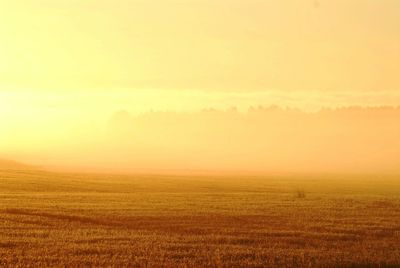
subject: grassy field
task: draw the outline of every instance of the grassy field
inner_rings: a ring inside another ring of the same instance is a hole
[[[0,266],[16,266],[54,267],[63,266],[171,267],[400,267],[400,177],[356,176],[264,177],[248,177],[142,176],[61,174],[38,171],[4,171],[0,172]]]

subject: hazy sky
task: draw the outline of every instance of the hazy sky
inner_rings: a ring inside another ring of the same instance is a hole
[[[400,2],[396,0],[291,0],[284,1],[252,0],[70,0],[0,0],[0,145],[3,151],[42,151],[72,140],[91,139],[92,134],[104,131],[107,119],[116,111],[124,109],[134,114],[155,110],[196,111],[206,108],[226,109],[232,105],[244,111],[250,106],[274,104],[312,110],[327,106],[365,105],[372,106],[400,104]]]
[[[2,0],[0,4],[0,84],[5,85],[15,85],[19,87],[35,87],[64,90],[71,90],[76,87],[113,89],[118,87],[139,88],[223,90],[305,90],[314,89],[322,91],[333,90],[400,90],[400,78],[397,74],[400,60],[400,2],[396,0],[289,0],[285,1],[251,0],[174,0],[18,0],[8,1]]]

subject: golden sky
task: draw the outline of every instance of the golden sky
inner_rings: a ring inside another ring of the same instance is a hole
[[[253,0],[151,0],[20,0],[0,2],[0,84],[65,90],[76,87],[113,89],[118,87],[139,88],[220,90],[348,90],[399,90],[400,79],[397,73],[400,60],[400,3],[396,0],[291,0],[285,1]]]
[[[254,0],[55,0],[0,0],[0,148],[7,154],[23,155],[27,153],[51,151],[60,144],[79,143],[93,139],[101,139],[107,120],[115,111],[126,110],[135,115],[154,110],[192,112],[206,108],[227,109],[233,105],[241,111],[247,111],[248,106],[269,105],[297,107],[307,111],[314,111],[322,107],[400,105],[400,2],[396,0],[291,0],[284,1]]]

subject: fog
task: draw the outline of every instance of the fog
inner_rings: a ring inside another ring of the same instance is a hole
[[[270,107],[250,107],[245,113],[233,108],[226,110],[209,109],[197,112],[170,112],[156,111],[133,115],[126,111],[119,111],[109,118],[102,131],[94,131],[81,137],[77,134],[64,144],[53,144],[45,150],[38,150],[14,156],[30,163],[60,169],[81,170],[103,172],[228,172],[264,173],[395,173],[400,171],[400,109],[386,107],[368,108],[354,107],[334,109],[323,109],[317,112],[304,112],[298,109],[285,109],[274,106]]]

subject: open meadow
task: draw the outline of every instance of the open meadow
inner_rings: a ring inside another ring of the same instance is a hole
[[[400,267],[400,178],[395,176],[309,176],[285,177],[281,176],[261,177],[247,176],[233,177],[213,176],[111,175],[66,174],[37,171],[2,170],[0,174],[0,267],[58,267],[95,266],[132,267],[372,267]]]

